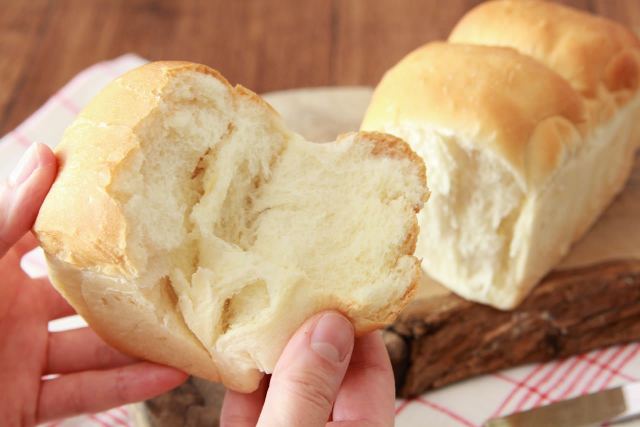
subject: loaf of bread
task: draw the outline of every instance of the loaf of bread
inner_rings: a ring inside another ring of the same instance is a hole
[[[352,320],[358,335],[391,322],[409,298],[421,273],[418,260],[412,256],[418,232],[416,215],[427,198],[424,163],[403,141],[388,135],[364,132],[341,135],[335,143],[315,144],[286,129],[277,113],[257,95],[240,86],[232,87],[217,72],[202,65],[180,62],[159,62],[143,66],[115,80],[94,99],[67,130],[56,151],[61,170],[39,213],[34,229],[46,253],[52,283],[105,340],[128,354],[177,367],[244,393],[256,389],[263,372],[271,372],[287,340],[306,318],[323,309],[338,309]]]
[[[465,298],[505,309],[513,309],[542,277],[566,254],[571,244],[585,232],[623,186],[629,174],[640,137],[640,42],[631,32],[617,24],[552,3],[524,0],[483,2],[460,21],[447,43],[432,43],[413,51],[385,74],[377,88],[362,124],[362,130],[389,132],[406,140],[426,161],[431,199],[419,216],[420,229],[416,252],[426,273]]]

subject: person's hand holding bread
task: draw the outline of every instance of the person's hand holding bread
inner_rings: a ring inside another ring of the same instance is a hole
[[[95,412],[149,398],[175,387],[186,379],[186,374],[176,369],[138,360],[114,350],[87,327],[63,332],[48,332],[48,321],[74,314],[73,308],[52,288],[47,279],[31,279],[20,269],[21,256],[38,244],[29,231],[56,175],[57,165],[56,158],[47,146],[35,143],[28,150],[5,184],[0,186],[0,387],[3,391],[0,403],[0,418],[2,426],[29,426],[46,421],[88,412]]]

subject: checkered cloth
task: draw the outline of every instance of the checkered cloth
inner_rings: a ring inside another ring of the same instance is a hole
[[[476,378],[426,394],[411,400],[398,400],[396,404],[396,425],[400,427],[417,426],[479,426],[488,418],[530,408],[551,402],[599,390],[640,379],[640,343],[599,350],[576,357],[544,364],[530,365]],[[41,108],[16,129],[0,140],[0,179],[7,176],[29,144],[36,140],[53,147],[61,138],[64,128],[70,123],[81,108],[106,84],[115,77],[146,61],[134,55],[126,55],[113,60],[97,64],[82,72],[57,93]],[[57,426],[131,426],[129,409],[123,407],[97,414],[75,418],[51,424]],[[37,270],[42,261],[37,254],[32,254],[23,265],[32,270]]]

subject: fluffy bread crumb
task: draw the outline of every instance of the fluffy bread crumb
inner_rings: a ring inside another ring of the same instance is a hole
[[[48,256],[53,283],[108,342],[131,354],[182,368],[193,374],[224,382],[227,387],[241,391],[255,390],[263,372],[271,372],[282,349],[296,328],[308,317],[324,309],[340,310],[352,320],[359,334],[389,323],[407,302],[420,275],[419,261],[412,256],[418,231],[416,215],[427,197],[424,163],[400,139],[377,133],[353,133],[340,136],[335,143],[314,144],[285,129],[276,113],[256,95],[243,88],[233,88],[214,71],[186,63],[154,63],[137,70],[116,81],[73,123],[57,151],[64,163],[59,176],[43,206],[35,229]],[[125,115],[100,103],[103,96],[110,102],[143,96],[135,114]],[[74,211],[60,222],[63,206],[74,205]],[[93,215],[100,208],[104,215]]]

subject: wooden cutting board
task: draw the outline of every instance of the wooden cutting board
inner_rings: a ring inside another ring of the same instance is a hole
[[[516,310],[505,312],[467,301],[425,276],[415,298],[401,314],[395,323],[385,331],[385,337],[394,367],[399,396],[410,396],[476,375],[531,362],[537,362],[564,357],[601,347],[640,339],[640,154],[632,175],[623,191],[590,231],[577,243],[557,268],[546,277]],[[283,116],[288,125],[311,140],[320,141],[333,140],[338,133],[357,130],[372,93],[371,88],[344,87],[297,90],[269,94],[265,97]]]

